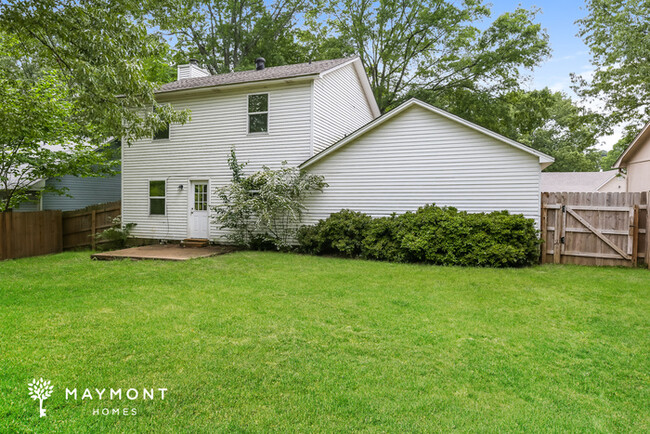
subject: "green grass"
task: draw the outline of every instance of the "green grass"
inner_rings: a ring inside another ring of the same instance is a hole
[[[472,269],[394,264],[271,253],[244,252],[182,263],[158,262],[90,262],[87,252],[0,262],[0,431],[74,432],[117,431],[392,431],[650,431],[650,274],[647,270],[548,266],[525,269]],[[168,388],[164,401],[65,400],[65,388]],[[38,418],[38,402],[28,398],[27,384],[33,377],[52,380],[54,395],[44,402],[48,417]],[[94,408],[136,408],[136,416],[93,416]]]

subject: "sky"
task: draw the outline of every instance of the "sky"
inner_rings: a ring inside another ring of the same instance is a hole
[[[571,84],[570,73],[587,74],[594,69],[590,62],[590,56],[588,48],[577,35],[579,28],[575,21],[587,15],[583,0],[488,0],[492,5],[492,19],[505,12],[514,10],[520,5],[526,9],[537,8],[541,10],[536,19],[547,31],[552,51],[551,58],[547,60],[539,67],[534,70],[532,74],[533,79],[529,86],[533,88],[549,87],[552,91],[562,91],[571,97],[577,100],[575,93],[570,88]],[[602,149],[609,150],[620,137],[621,133],[620,129],[612,136],[602,138]]]

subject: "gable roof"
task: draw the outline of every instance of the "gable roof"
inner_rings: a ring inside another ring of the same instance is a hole
[[[157,94],[177,91],[212,87],[283,79],[314,76],[315,77],[352,62],[360,59],[355,55],[354,57],[342,58],[330,60],[316,61],[309,63],[305,63],[272,67],[268,67],[262,70],[250,70],[240,71],[223,74],[183,79],[168,83],[160,87],[156,92]]]
[[[617,160],[612,167],[617,168],[626,167],[627,157],[632,155],[636,149],[640,148],[650,134],[650,123],[647,123],[638,135],[634,139],[626,149]]]
[[[597,191],[606,183],[618,175],[618,170],[612,170],[603,172],[543,172],[541,175],[541,192],[559,192],[563,191],[572,192],[593,192]]]
[[[299,167],[304,168],[311,165],[344,146],[353,141],[357,138],[393,118],[410,107],[417,106],[425,109],[451,120],[464,125],[474,130],[533,155],[539,158],[539,161],[543,169],[554,162],[554,158],[534,149],[487,129],[450,113],[414,98],[405,102],[396,108],[369,123],[303,162]]]

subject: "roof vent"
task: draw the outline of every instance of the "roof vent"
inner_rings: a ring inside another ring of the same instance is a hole
[[[265,59],[261,57],[258,57],[255,61],[256,66],[256,70],[261,70],[265,69]]]

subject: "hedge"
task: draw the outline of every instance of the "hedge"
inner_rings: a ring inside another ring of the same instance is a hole
[[[532,219],[502,211],[489,213],[467,213],[451,207],[438,207],[434,205],[427,205],[413,212],[388,217],[374,218],[362,213],[346,210],[338,212],[312,226],[303,226],[298,233],[298,241],[302,252],[320,255],[335,255],[398,262],[413,262],[446,265],[498,267],[520,267],[535,264],[539,256],[539,238]]]

